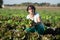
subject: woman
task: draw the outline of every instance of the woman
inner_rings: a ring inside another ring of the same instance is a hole
[[[30,19],[35,22],[35,26],[34,26],[30,28],[26,28],[26,31],[29,32],[35,32],[35,31],[39,33],[37,34],[43,34],[44,30],[44,27],[41,21],[41,19],[38,13],[35,12],[36,9],[35,8],[33,5],[29,5],[27,8],[28,16],[27,14],[27,19]]]

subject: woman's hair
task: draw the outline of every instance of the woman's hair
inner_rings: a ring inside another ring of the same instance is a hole
[[[35,7],[33,5],[29,5],[27,8],[27,12],[28,11],[30,6],[31,8],[32,9],[33,9],[35,13],[36,8],[35,10]]]

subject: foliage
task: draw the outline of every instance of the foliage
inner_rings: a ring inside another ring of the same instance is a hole
[[[25,10],[19,10],[19,9],[0,9],[0,39],[3,39],[3,40],[13,40],[14,39],[14,40],[17,40],[20,39],[20,40],[25,39],[26,36],[28,40],[37,40],[39,38],[39,34],[35,32],[35,33],[29,33],[26,35],[26,32],[24,31],[26,28],[31,27],[35,25],[32,25],[34,22],[30,20],[28,20],[26,19],[27,12]],[[60,28],[60,25],[59,24],[60,24],[60,15],[59,14],[60,14],[60,11],[58,10],[57,11],[51,11],[50,10],[48,11],[48,10],[37,10],[39,13],[42,13],[40,14],[41,15],[42,22],[45,24],[46,27],[46,24],[51,23],[50,27],[53,27],[54,28],[56,27],[56,28],[58,27],[58,28]],[[42,37],[45,37],[41,39],[43,40],[44,38],[47,38],[48,39],[48,38],[50,39],[53,40],[54,37],[52,35],[44,35],[44,36],[42,36]],[[54,38],[59,39],[60,37],[57,34],[56,37]],[[31,24],[32,26],[30,26]],[[46,30],[46,29],[45,30]],[[28,36],[27,35],[28,35]],[[41,38],[41,37],[40,38]]]

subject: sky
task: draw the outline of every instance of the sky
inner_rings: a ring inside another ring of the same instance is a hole
[[[53,4],[55,4],[60,3],[60,0],[3,0],[4,2],[4,4],[19,4],[25,2],[30,2],[35,3],[35,2],[39,3],[46,2]]]

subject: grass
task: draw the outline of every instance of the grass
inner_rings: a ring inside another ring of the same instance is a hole
[[[36,12],[38,12],[40,15],[43,21],[43,22],[47,20],[49,20],[54,23],[55,21],[55,24],[59,22],[60,18],[60,10],[54,10],[50,9],[52,10],[46,9],[42,9],[44,10],[37,9]],[[0,9],[0,15],[4,16],[5,17],[17,16],[22,17],[26,17],[28,13],[27,12],[25,9]]]

